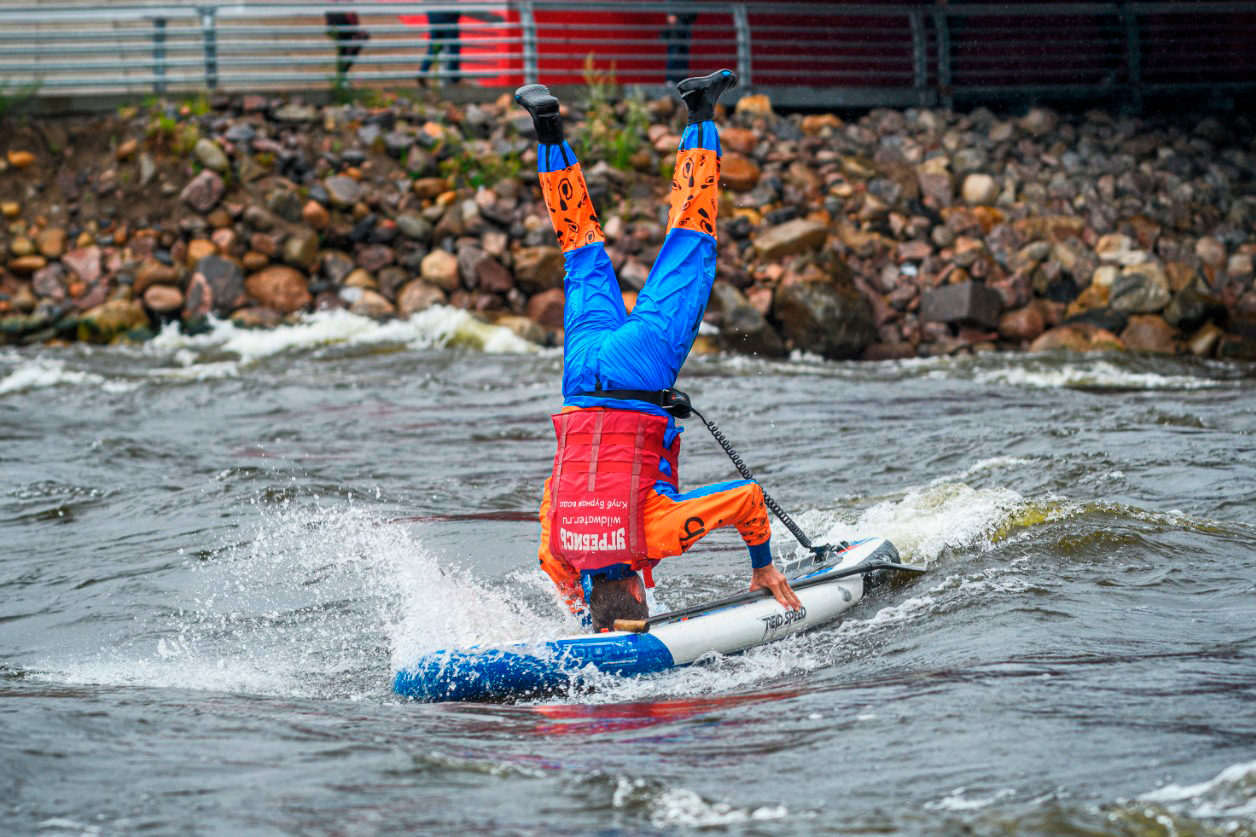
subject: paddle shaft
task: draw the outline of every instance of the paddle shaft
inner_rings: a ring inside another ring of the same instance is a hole
[[[715,601],[658,615],[645,620],[615,620],[613,626],[614,630],[645,634],[651,626],[673,621],[708,612],[717,609],[756,600],[772,594],[770,590],[765,588],[732,595]],[[798,590],[846,577],[865,574],[877,570],[888,570],[921,573],[925,572],[924,568],[911,565],[885,562],[863,564],[813,577],[791,582],[791,589]]]

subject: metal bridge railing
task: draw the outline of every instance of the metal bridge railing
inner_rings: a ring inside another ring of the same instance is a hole
[[[597,0],[512,0],[508,2],[358,2],[314,3],[197,0],[182,3],[12,4],[0,9],[0,92],[20,87],[41,95],[324,89],[345,79],[356,85],[458,82],[475,88],[506,89],[539,79],[557,85],[583,83],[587,68],[623,83],[652,87],[715,66],[736,67],[746,90],[769,92],[781,104],[822,106],[931,105],[1012,95],[1137,97],[1163,91],[1238,91],[1256,88],[1256,55],[1249,34],[1256,26],[1256,2],[1081,2],[994,4],[923,2],[840,4],[812,2],[648,2],[627,4]],[[357,22],[333,22],[329,15],[357,14]]]

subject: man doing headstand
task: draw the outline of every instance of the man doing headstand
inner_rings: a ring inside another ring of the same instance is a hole
[[[538,165],[542,191],[565,258],[563,410],[552,417],[559,446],[541,504],[540,563],[574,610],[588,609],[595,630],[608,630],[616,619],[643,619],[648,615],[644,587],[653,585],[651,570],[662,558],[681,554],[714,528],[735,526],[748,548],[753,569],[750,590],[767,588],[785,608],[800,608],[798,597],[772,563],[769,522],[761,488],[753,481],[726,482],[682,493],[679,487],[680,428],[667,408],[673,397],[670,390],[697,334],[714,280],[720,148],[713,116],[718,97],[736,84],[734,73],[723,70],[704,77],[685,79],[676,88],[690,111],[676,161],[666,238],[631,314],[627,313],[578,160],[564,139],[558,101],[543,85],[528,85],[516,91],[516,101],[531,113],[539,140]]]

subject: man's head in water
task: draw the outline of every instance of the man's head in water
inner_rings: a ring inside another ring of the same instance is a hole
[[[621,579],[611,580],[600,578],[594,580],[589,601],[590,613],[595,633],[612,629],[615,619],[646,619],[649,615],[644,585],[640,577],[634,573]]]

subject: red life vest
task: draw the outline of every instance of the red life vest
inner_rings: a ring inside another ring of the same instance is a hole
[[[581,408],[552,415],[557,438],[557,450],[550,486],[550,551],[563,557],[578,571],[596,570],[620,563],[648,571],[654,563],[647,558],[643,508],[649,492],[658,480],[678,487],[679,433],[666,448],[663,441],[669,424],[668,418],[638,411],[601,408]],[[666,462],[671,473],[661,470],[660,462]]]

